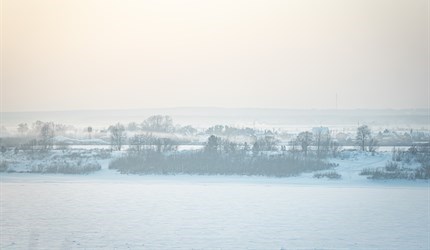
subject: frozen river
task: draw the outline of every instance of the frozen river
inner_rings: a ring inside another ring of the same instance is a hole
[[[223,177],[215,177],[208,180],[203,177],[169,179],[144,177],[129,177],[118,181],[73,177],[54,177],[46,178],[42,175],[21,179],[4,175],[1,184],[1,249],[95,249],[102,248],[115,249],[316,249],[429,249],[429,191],[426,185],[370,185],[366,186],[330,185],[311,185],[287,184],[275,179],[272,183],[268,177],[260,181],[250,178],[243,181],[224,181]]]

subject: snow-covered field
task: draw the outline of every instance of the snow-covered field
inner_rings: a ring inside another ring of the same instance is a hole
[[[383,167],[392,155],[388,152],[374,155],[352,152],[346,158],[330,160],[340,165],[334,169],[343,176],[339,180],[319,179],[313,178],[313,173],[287,178],[228,176],[154,176],[122,175],[107,168],[110,159],[99,159],[102,170],[86,175],[14,173],[0,173],[1,184],[0,249],[222,249],[429,249],[429,194],[429,183],[425,180],[370,180],[359,174],[362,169]]]
[[[1,249],[95,249],[99,248],[116,249],[324,249],[428,249],[428,224],[429,192],[426,185],[406,185],[400,184],[392,186],[377,185],[369,186],[310,185],[288,184],[282,179],[254,177],[198,177],[126,176],[115,181],[89,176],[84,177],[59,175],[3,174],[1,188]]]

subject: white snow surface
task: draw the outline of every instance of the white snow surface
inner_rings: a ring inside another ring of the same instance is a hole
[[[369,180],[364,176],[358,175],[362,168],[384,167],[386,161],[391,159],[391,153],[380,153],[375,156],[354,152],[348,158],[331,160],[340,165],[334,169],[343,176],[340,180],[315,179],[311,173],[289,178],[254,177],[240,176],[191,176],[123,175],[108,169],[109,159],[99,159],[103,170],[87,175],[40,174],[20,173],[0,173],[0,185],[0,249],[430,249],[429,232],[429,181],[389,180],[383,181]]]

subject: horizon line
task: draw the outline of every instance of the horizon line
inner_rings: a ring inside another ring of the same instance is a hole
[[[84,112],[107,111],[133,111],[156,110],[169,110],[192,109],[197,109],[202,110],[202,109],[235,110],[266,110],[289,111],[413,111],[426,111],[430,109],[428,107],[412,108],[290,108],[268,107],[230,107],[208,106],[178,106],[174,107],[162,107],[140,108],[124,108],[114,109],[110,108],[102,109],[74,109],[52,110],[28,110],[6,111],[0,111],[0,113],[44,113],[67,112]]]

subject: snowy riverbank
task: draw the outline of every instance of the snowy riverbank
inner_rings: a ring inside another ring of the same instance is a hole
[[[381,152],[374,155],[371,154],[354,151],[349,153],[348,157],[331,159],[329,161],[334,163],[338,166],[326,171],[335,171],[341,175],[341,179],[314,178],[315,172],[305,173],[298,176],[286,177],[282,178],[258,176],[244,176],[234,175],[230,176],[218,175],[186,175],[182,174],[176,175],[127,175],[116,172],[118,171],[107,169],[111,158],[97,159],[97,163],[101,165],[101,170],[91,173],[83,175],[56,174],[50,173],[45,174],[35,173],[0,173],[0,178],[3,183],[18,182],[117,182],[134,182],[157,183],[173,182],[180,183],[231,183],[252,184],[256,183],[261,184],[282,184],[313,185],[346,186],[428,186],[428,180],[373,180],[359,174],[363,169],[370,168],[382,168],[391,158],[391,152]],[[418,164],[414,163],[410,167],[418,167]],[[121,154],[116,154],[117,158]],[[24,166],[20,165],[21,169]]]

